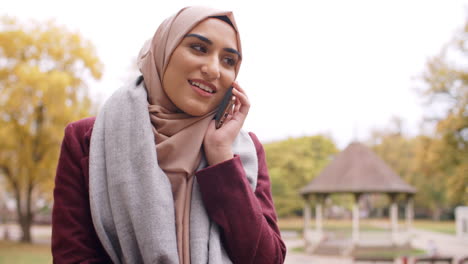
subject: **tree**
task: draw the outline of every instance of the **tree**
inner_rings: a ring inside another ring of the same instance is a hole
[[[438,114],[430,113],[430,119],[435,121],[435,127],[436,137],[433,143],[433,149],[438,153],[442,153],[440,159],[436,160],[434,171],[446,176],[448,189],[451,190],[447,194],[448,200],[455,204],[468,204],[468,69],[466,66],[468,62],[468,17],[464,26],[442,50],[439,54],[428,61],[427,66],[422,78],[426,85],[423,90],[423,94],[428,100],[429,106],[436,110],[441,109],[445,109]]]
[[[437,171],[434,164],[439,155],[434,149],[434,139],[430,137],[421,135],[411,138],[404,135],[394,134],[388,132],[379,134],[379,143],[371,146],[375,153],[380,157],[400,176],[408,183],[415,187],[418,191],[415,197],[415,207],[431,213],[434,219],[439,219],[443,210],[449,207],[446,200],[447,188],[444,183],[444,175]]]
[[[18,221],[23,233],[21,241],[31,242],[30,228],[37,208],[35,201],[42,199],[50,200],[54,176],[64,129],[67,123],[90,115],[93,110],[93,105],[89,96],[85,80],[93,78],[98,80],[101,76],[102,66],[91,43],[82,39],[80,34],[71,32],[51,22],[41,24],[36,22],[23,24],[12,18],[2,17],[0,22],[0,176],[4,177],[7,184],[6,188],[15,200]]]
[[[444,159],[445,151],[438,148],[442,142],[436,138],[423,135],[413,138],[413,150],[415,154],[413,161],[413,182],[419,191],[415,199],[416,204],[417,206],[429,209],[432,213],[433,220],[440,220],[444,210],[449,210],[453,205],[448,198],[450,191],[450,187],[447,183],[448,175],[442,170],[440,170],[440,161]]]
[[[272,182],[272,192],[277,212],[279,216],[286,216],[300,213],[303,209],[303,201],[299,193],[300,189],[302,188],[321,172],[324,167],[331,161],[333,155],[338,152],[334,142],[330,138],[320,135],[297,138],[291,138],[286,140],[265,144],[265,149],[269,171]]]
[[[415,187],[417,191],[415,198],[415,206],[419,209],[432,214],[432,218],[436,220],[440,219],[443,211],[449,209],[452,205],[447,198],[450,192],[447,183],[447,174],[439,169],[439,162],[444,159],[444,151],[440,150],[441,142],[439,139],[425,135],[420,135],[413,137],[409,137],[402,132],[402,121],[395,117],[391,123],[390,127],[382,130],[374,130],[370,141],[374,152],[380,157],[400,176],[408,183]],[[383,203],[376,206],[382,207]]]

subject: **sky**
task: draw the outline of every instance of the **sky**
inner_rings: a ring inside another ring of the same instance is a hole
[[[95,45],[98,56],[105,66],[102,80],[89,82],[90,92],[97,101],[103,102],[128,79],[132,77],[132,64],[145,40],[152,37],[158,26],[163,20],[183,7],[191,5],[203,5],[233,11],[241,34],[243,61],[237,81],[247,92],[252,105],[244,128],[255,133],[263,143],[294,137],[321,134],[329,135],[341,149],[355,140],[365,141],[373,129],[384,129],[388,127],[393,116],[400,117],[404,122],[404,132],[414,135],[420,132],[420,126],[427,109],[417,90],[422,87],[420,79],[428,59],[438,54],[442,48],[462,26],[468,13],[468,0],[404,0],[382,1],[373,0],[281,1],[209,1],[145,1],[141,0],[123,1],[10,0],[1,2],[0,15],[10,15],[25,21],[29,20],[46,21],[51,19],[73,31],[78,31]]]

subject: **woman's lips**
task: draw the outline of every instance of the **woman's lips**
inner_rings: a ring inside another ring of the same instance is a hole
[[[188,82],[194,90],[196,92],[200,95],[204,97],[209,97],[213,96],[217,89],[216,88],[214,85],[205,81],[196,79],[191,79],[193,80],[188,80]]]

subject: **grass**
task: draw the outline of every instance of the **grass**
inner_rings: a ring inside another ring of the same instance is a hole
[[[10,242],[0,241],[0,264],[6,263],[27,264],[33,263],[35,264],[52,263],[52,258],[51,254],[50,245],[25,244],[14,242]]]
[[[351,233],[352,228],[352,224],[351,220],[346,220],[325,219],[323,222],[323,227],[325,231],[330,231],[344,233]],[[303,219],[296,217],[294,218],[289,218],[279,219],[278,224],[281,230],[295,231],[302,232],[303,228]],[[372,221],[366,220],[360,220],[360,231],[384,231],[387,229],[374,225]],[[314,222],[312,219],[310,228],[314,229],[315,227]]]
[[[423,250],[404,247],[406,248],[358,248],[353,252],[353,256],[355,257],[364,258],[395,258],[405,256],[420,256],[425,254],[426,252]]]
[[[427,253],[423,250],[412,248],[377,248],[357,248],[353,253],[353,257],[366,258],[396,258],[404,256],[410,256],[415,257],[423,255]],[[299,246],[291,249],[291,252],[300,253],[304,253],[305,251],[303,246]]]
[[[418,229],[455,235],[455,221],[441,221],[419,220],[413,220],[413,227]],[[365,231],[381,232],[390,231],[390,219],[360,219],[360,231]],[[325,231],[330,231],[342,233],[351,233],[352,227],[352,220],[323,219],[323,227]],[[299,217],[295,217],[291,218],[282,218],[278,220],[279,229],[284,230],[302,232],[303,228],[303,219]],[[405,227],[405,221],[400,219],[399,224],[400,227]],[[311,228],[314,229],[315,227],[314,219],[311,219]]]
[[[291,249],[292,252],[299,253],[304,253],[305,251],[304,246],[298,246],[300,247],[295,247]]]
[[[426,230],[454,235],[456,234],[456,225],[454,221],[439,221],[421,220],[417,220],[413,223],[414,228],[422,229]]]

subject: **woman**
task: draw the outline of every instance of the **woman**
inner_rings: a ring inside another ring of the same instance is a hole
[[[70,124],[66,129],[57,171],[53,211],[52,252],[56,263],[283,263],[286,250],[277,226],[263,148],[255,135],[240,130],[251,106],[247,96],[235,81],[242,57],[239,35],[232,13],[200,7],[189,7],[182,10],[162,23],[152,39],[140,52],[138,63],[142,76],[135,82],[117,91],[107,102],[96,118],[89,118]],[[213,117],[223,97],[231,85],[237,103],[221,128],[216,129]]]

